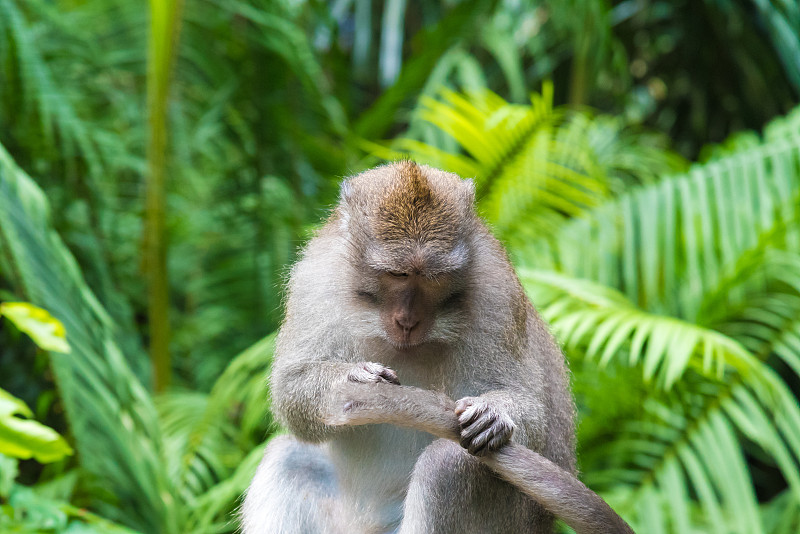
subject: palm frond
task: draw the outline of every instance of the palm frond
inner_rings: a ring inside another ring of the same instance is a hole
[[[270,335],[252,346],[233,359],[214,385],[210,394],[191,392],[172,392],[156,398],[167,458],[177,459],[169,465],[169,475],[187,509],[186,523],[181,527],[188,532],[207,533],[232,531],[232,505],[245,490],[254,473],[260,457],[253,449],[254,445],[263,441],[265,429],[273,430],[268,413],[268,399],[266,379],[274,348],[275,336]],[[263,447],[256,447],[255,451],[263,451]]]
[[[84,121],[80,119],[70,96],[59,83],[44,60],[37,45],[37,37],[27,23],[23,13],[14,0],[0,0],[0,19],[6,22],[0,24],[0,31],[4,31],[6,35],[0,35],[0,40],[7,41],[10,50],[16,53],[14,64],[6,67],[7,71],[14,71],[18,73],[20,95],[22,95],[22,110],[32,111],[39,120],[40,130],[47,144],[53,147],[57,146],[65,154],[80,154],[87,161],[90,172],[97,175],[102,171],[102,162],[98,151],[96,142]],[[5,54],[1,59],[8,59]]]
[[[663,139],[641,137],[638,145],[633,144],[630,132],[618,121],[603,117],[592,117],[587,113],[570,113],[552,106],[553,93],[552,84],[544,84],[542,95],[532,94],[530,106],[510,104],[490,91],[473,91],[464,95],[450,91],[440,91],[440,99],[423,97],[416,117],[434,126],[452,140],[457,150],[406,138],[395,141],[391,149],[369,146],[373,153],[387,159],[409,154],[416,159],[475,180],[480,210],[502,239],[514,246],[554,232],[568,218],[578,216],[597,206],[628,182],[653,181],[655,174],[682,168],[682,160],[663,148]]]
[[[688,173],[667,178],[658,183],[636,189],[602,206],[584,218],[570,222],[549,245],[540,240],[518,256],[524,260],[540,265],[549,263],[559,270],[581,278],[591,279],[621,289],[631,301],[648,309],[702,322],[702,296],[707,298],[714,288],[723,287],[744,253],[763,246],[764,236],[781,230],[781,238],[771,246],[797,250],[796,230],[787,234],[781,228],[797,220],[800,189],[800,139],[766,140],[760,147],[692,168]]]
[[[702,381],[685,381],[680,391],[660,402],[654,399],[647,402],[645,415],[639,420],[629,422],[618,437],[608,447],[592,452],[595,458],[604,454],[607,466],[587,474],[587,481],[602,486],[613,480],[613,499],[623,509],[628,509],[643,532],[689,532],[688,524],[701,531],[726,532],[764,532],[755,491],[746,463],[741,435],[765,452],[778,466],[789,484],[792,503],[800,502],[800,477],[797,472],[800,455],[797,426],[800,421],[800,409],[788,388],[767,368],[765,372],[769,388],[751,387],[752,383],[737,378],[721,384]]]
[[[559,158],[563,148],[554,139],[553,130],[562,113],[552,110],[552,91],[540,96],[534,94],[531,107],[508,104],[494,93],[484,91],[465,96],[452,92],[444,92],[441,101],[425,98],[419,116],[452,137],[465,154],[452,153],[412,140],[400,140],[394,143],[395,154],[406,153],[418,160],[474,179],[482,213],[504,239],[517,234],[526,226],[543,231],[554,231],[566,215],[575,215],[596,204],[607,192],[605,183],[590,176],[580,166],[576,171],[573,157]],[[526,224],[519,224],[522,213]]]
[[[264,454],[265,443],[254,448],[238,464],[234,472],[198,497],[190,512],[186,525],[187,532],[192,532],[212,534],[238,531],[238,523],[230,508],[230,504],[239,501],[245,490],[253,479],[256,469]]]
[[[780,58],[786,73],[796,91],[800,91],[800,63],[797,58],[800,57],[800,8],[797,3],[778,0],[757,0],[755,4],[767,29],[770,38],[777,53]]]
[[[338,100],[327,92],[328,82],[324,75],[321,67],[315,58],[315,54],[308,37],[300,26],[295,24],[289,10],[283,4],[270,2],[256,7],[240,1],[230,1],[210,0],[220,9],[237,17],[242,17],[255,25],[251,37],[255,42],[278,55],[300,80],[310,96],[309,100],[319,106],[319,111],[326,115],[332,127],[341,133],[345,132],[346,122],[344,112]]]
[[[521,269],[521,280],[571,354],[580,354],[604,367],[623,366],[637,368],[651,389],[644,413],[627,418],[621,434],[582,455],[589,466],[587,481],[610,489],[609,497],[644,532],[766,532],[793,524],[793,516],[761,511],[746,455],[757,449],[762,460],[778,468],[789,487],[782,501],[793,510],[800,501],[800,406],[782,376],[772,366],[784,361],[783,375],[800,372],[800,341],[797,318],[800,308],[800,255],[797,251],[800,143],[789,129],[774,129],[771,136],[683,174],[643,186],[567,224],[548,252],[558,273]]]
[[[607,365],[623,353],[623,347],[628,347],[626,365],[641,366],[644,378],[664,389],[669,389],[690,369],[720,380],[729,369],[748,375],[759,362],[736,341],[716,331],[669,316],[662,316],[639,309],[621,293],[611,288],[591,281],[571,278],[557,273],[522,270],[520,274],[521,280],[544,317],[548,320],[557,336],[570,349],[581,348],[587,359],[597,358],[601,366]]]
[[[800,504],[793,497],[787,489],[772,499],[771,501],[762,507],[762,516],[765,526],[765,531],[777,534],[793,534],[800,529]]]
[[[0,239],[3,254],[21,278],[22,287],[18,288],[31,302],[47,308],[64,326],[72,352],[68,355],[51,354],[51,362],[76,443],[81,463],[90,474],[109,489],[115,504],[101,498],[94,504],[107,516],[146,532],[178,532],[180,506],[169,502],[174,492],[163,470],[163,451],[155,409],[145,388],[132,372],[114,339],[115,325],[83,280],[76,262],[50,224],[49,205],[41,190],[13,161],[4,149],[0,148]]]

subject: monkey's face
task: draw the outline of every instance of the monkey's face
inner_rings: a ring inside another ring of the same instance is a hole
[[[435,278],[430,278],[415,272],[388,271],[379,273],[376,292],[359,291],[359,295],[377,309],[384,336],[394,347],[403,350],[412,348],[428,341],[441,340],[443,331],[451,331],[446,327],[447,319],[447,312],[452,312],[460,303],[461,295],[452,275],[440,275]]]

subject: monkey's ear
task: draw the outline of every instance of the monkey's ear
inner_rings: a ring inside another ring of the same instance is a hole
[[[468,201],[473,205],[475,201],[475,184],[473,180],[469,178],[463,180],[463,188],[466,197]]]
[[[353,195],[353,188],[348,179],[341,183],[340,188],[339,202],[337,210],[341,216],[340,221],[341,229],[346,232],[349,232],[350,212],[351,206],[349,202]]]
[[[340,193],[339,197],[340,199],[340,203],[346,203],[352,196],[353,192],[353,188],[349,181],[350,180],[346,180],[341,183],[340,189]]]

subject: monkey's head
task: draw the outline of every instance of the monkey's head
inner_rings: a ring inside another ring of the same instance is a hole
[[[400,162],[377,168],[343,182],[340,203],[334,216],[348,243],[348,262],[352,273],[349,290],[359,315],[354,328],[368,329],[371,335],[383,338],[397,349],[408,349],[426,342],[452,340],[464,312],[465,295],[469,288],[468,270],[471,258],[471,238],[478,222],[474,209],[474,188],[472,182],[451,174],[411,162]]]

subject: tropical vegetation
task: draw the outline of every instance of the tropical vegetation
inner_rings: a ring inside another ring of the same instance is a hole
[[[735,1],[353,0],[280,2],[276,0],[151,0],[149,6],[120,0],[0,0],[0,532],[217,533],[236,531],[235,510],[268,440],[280,430],[269,414],[268,376],[287,268],[334,202],[340,178],[384,161],[408,156],[475,180],[479,211],[507,247],[528,293],[562,344],[571,366],[578,413],[580,476],[640,532],[794,533],[800,530],[800,53],[800,6],[783,0]]]

